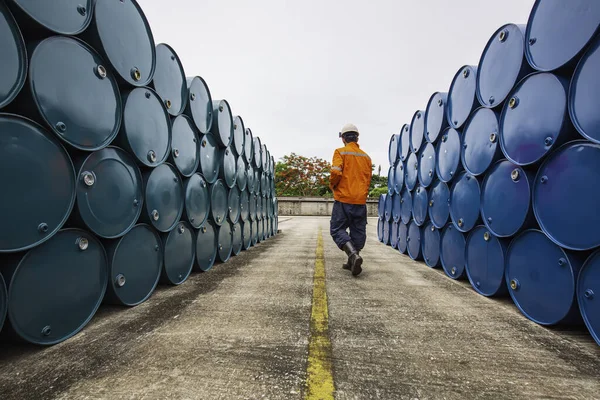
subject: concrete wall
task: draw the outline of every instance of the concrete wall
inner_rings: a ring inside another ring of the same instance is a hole
[[[287,197],[278,197],[278,206],[279,216],[331,216],[334,201],[333,199],[319,198]],[[370,198],[367,202],[367,211],[369,217],[377,217],[377,206],[378,200],[374,199],[372,201]]]

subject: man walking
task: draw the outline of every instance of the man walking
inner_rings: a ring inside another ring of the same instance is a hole
[[[335,200],[330,223],[330,233],[337,246],[348,255],[348,261],[342,267],[351,271],[353,276],[359,275],[362,271],[362,259],[358,252],[364,247],[366,240],[367,210],[366,203],[372,175],[372,166],[370,157],[359,148],[358,141],[359,133],[357,127],[352,124],[346,124],[339,134],[345,146],[334,151],[330,180],[330,187],[333,192]],[[346,232],[349,227],[350,233]]]

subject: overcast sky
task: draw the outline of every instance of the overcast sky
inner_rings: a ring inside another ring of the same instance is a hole
[[[370,0],[321,1],[313,0],[231,0],[227,1],[185,0],[138,0],[148,18],[157,44],[162,42],[170,44],[181,57],[187,76],[200,75],[207,81],[213,98],[229,100],[234,115],[241,115],[247,125],[267,146],[276,159],[293,152],[306,156],[318,156],[331,162],[333,150],[342,145],[337,133],[345,123],[351,122],[358,126],[361,134],[359,143],[386,176],[388,167],[387,150],[390,136],[408,123],[416,110],[425,108],[430,95],[436,91],[447,92],[453,76],[463,64],[477,64],[487,40],[504,23],[526,24],[534,0]]]

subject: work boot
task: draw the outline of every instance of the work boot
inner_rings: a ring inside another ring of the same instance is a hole
[[[352,242],[348,242],[343,246],[342,250],[344,250],[348,256],[348,264],[353,276],[358,276],[362,271],[361,265],[363,261],[361,257],[358,253]]]
[[[343,269],[347,270],[351,270],[351,266],[349,260],[347,263],[343,264]],[[357,252],[358,255],[360,255],[360,252]]]

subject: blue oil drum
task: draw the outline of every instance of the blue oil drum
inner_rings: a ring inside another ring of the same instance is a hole
[[[502,158],[502,154],[499,143],[499,129],[498,114],[490,109],[482,107],[474,111],[464,127],[463,134],[463,144],[461,150],[461,160],[464,168],[470,175],[477,176],[484,174],[491,165]]]
[[[531,226],[535,222],[531,205],[532,188],[534,177],[532,173],[506,160],[501,160],[492,166],[483,181],[481,189],[481,216],[486,226],[494,236],[505,238],[513,236],[523,229]]]
[[[233,247],[233,243],[232,230],[231,224],[226,220],[221,226],[217,227],[218,235],[218,249],[217,253],[218,259],[222,262],[227,262],[231,256]]]
[[[385,199],[384,212],[384,219],[389,222],[393,219],[393,196],[389,194],[388,194]]]
[[[498,29],[489,40],[481,56],[477,72],[477,97],[481,105],[487,108],[494,108],[502,105],[516,83],[532,71],[525,57],[525,25],[507,24]]]
[[[236,185],[237,173],[237,168],[236,157],[229,146],[220,152],[220,159],[219,178],[228,188],[232,188]]]
[[[435,92],[430,98],[425,113],[424,139],[429,143],[435,144],[440,135],[448,126],[446,115],[447,93]]]
[[[202,137],[200,143],[200,166],[199,170],[209,184],[213,184],[218,179],[220,170],[220,152],[217,146],[216,140],[212,134],[207,134]]]
[[[193,120],[196,128],[200,134],[204,135],[209,133],[211,129],[213,120],[212,97],[207,84],[200,76],[186,78],[187,92],[188,99],[184,113]]]
[[[427,189],[421,186],[417,186],[412,196],[412,213],[414,221],[417,226],[423,226],[428,219],[428,204],[429,202]]]
[[[115,142],[134,156],[137,163],[142,166],[149,167],[154,167],[163,163],[168,157],[171,144],[172,128],[169,115],[162,101],[153,89],[139,87],[123,94],[123,119],[120,130]]]
[[[210,208],[210,200],[208,190],[208,186],[201,174],[197,173],[188,179],[184,181],[184,201],[183,218],[188,221],[194,229],[199,229],[206,220],[208,216]]]
[[[146,224],[138,224],[124,236],[107,244],[107,249],[109,264],[109,275],[105,303],[133,306],[139,305],[148,299],[154,291],[159,281],[163,262],[163,249],[161,239],[157,232],[150,226]]]
[[[258,137],[254,137],[253,150],[254,148],[253,166],[256,170],[260,171],[262,168],[262,146],[261,139]]]
[[[240,220],[242,235],[242,246],[243,250],[247,250],[251,247],[252,239],[252,224],[249,220],[243,221],[245,220],[241,221]]]
[[[479,103],[476,96],[477,78],[477,66],[462,66],[455,75],[452,82],[448,93],[447,106],[447,120],[451,128],[458,129],[462,127],[467,120],[472,111],[479,107]]]
[[[430,220],[422,229],[422,241],[421,239],[422,251],[423,257],[427,266],[434,268],[441,266],[440,259],[440,233],[439,229],[435,227]]]
[[[233,130],[232,149],[237,156],[242,157],[244,153],[245,149],[246,129],[243,120],[240,116],[235,116],[233,122]]]
[[[576,287],[578,303],[582,317],[587,327],[595,341],[600,345],[600,308],[595,300],[596,296],[600,293],[600,249],[588,258],[579,273]]]
[[[390,243],[391,247],[396,248],[397,248],[398,242],[398,229],[399,223],[395,221],[392,224],[391,228],[390,237]]]
[[[421,228],[412,220],[408,225],[407,248],[408,254],[411,259],[415,260],[422,260],[421,241]]]
[[[447,276],[455,280],[464,277],[466,260],[465,257],[466,241],[465,236],[462,232],[458,231],[452,223],[448,223],[441,233],[440,258],[443,268]]]
[[[418,175],[418,180],[421,186],[426,188],[430,186],[434,179],[436,175],[436,169],[435,165],[436,159],[436,154],[435,147],[430,143],[425,143],[422,147],[421,151],[418,155],[419,164]]]
[[[443,132],[436,149],[436,172],[438,179],[443,182],[448,183],[462,171],[463,167],[461,161],[461,156],[462,138],[457,130],[450,128]]]
[[[384,244],[389,246],[390,244],[391,234],[391,230],[393,222],[385,221],[383,221],[383,242]]]
[[[400,194],[404,186],[404,177],[405,179],[404,165],[402,161],[400,160],[399,159],[395,167],[394,174],[394,185],[393,183],[394,190],[396,194]]]
[[[83,223],[92,232],[102,238],[113,239],[125,235],[136,223],[142,211],[144,198],[143,184],[141,172],[132,157],[120,148],[110,146],[93,153],[88,156],[79,167],[76,191],[77,199],[75,212],[72,219],[75,224]]]
[[[576,137],[568,112],[567,102],[568,86],[568,81],[551,73],[535,73],[527,76],[515,87],[503,109],[500,121],[500,142],[502,151],[508,160],[520,166],[527,166],[536,164],[552,150],[568,140]]]
[[[194,233],[190,224],[182,221],[175,226],[170,232],[161,234],[164,256],[160,282],[164,284],[179,285],[185,282],[188,278],[194,265],[196,248],[196,239]]]
[[[600,117],[597,111],[597,107],[594,107],[597,95],[600,91],[600,80],[598,76],[598,72],[600,68],[600,37],[594,41],[592,45],[582,58],[576,69],[570,84],[569,101],[569,108],[571,120],[580,134],[587,139],[596,143],[600,143]]]
[[[450,200],[450,214],[452,221],[457,229],[461,232],[466,233],[473,229],[477,224],[481,222],[480,211],[480,202],[481,194],[480,185],[478,179],[464,171],[457,178],[451,187]]]
[[[404,163],[408,157],[411,150],[410,128],[410,124],[404,124],[400,132],[400,146],[399,150],[400,154],[400,158]]]
[[[397,248],[400,253],[405,254],[407,253],[407,247],[408,229],[408,225],[402,222],[399,224],[398,231],[398,239]]]
[[[21,34],[19,27],[7,7],[2,2],[0,5],[0,50],[3,59],[0,71],[0,109],[12,102],[24,86],[27,74],[27,55],[24,40]]]
[[[249,220],[253,222],[257,219],[257,196],[254,194],[250,194],[249,197],[249,208],[248,206],[249,214]]]
[[[466,263],[466,272],[469,280],[474,290],[480,294],[487,297],[498,296],[507,294],[507,289],[505,281],[505,266],[506,254],[508,243],[496,237],[484,226],[480,225],[473,229],[467,237],[465,257]]]
[[[250,128],[246,128],[245,132],[244,151],[243,155],[245,159],[249,166],[251,165],[254,158],[254,149],[253,145],[254,143],[252,131],[251,132]]]
[[[121,81],[134,86],[148,86],[153,79],[156,66],[156,52],[154,39],[148,22],[138,3],[134,0],[117,1],[95,1],[91,25],[84,35],[84,40],[98,50],[112,66]]]
[[[177,54],[173,48],[167,44],[162,43],[156,46],[156,66],[152,84],[156,91],[163,101],[170,115],[176,117],[182,114],[186,108],[188,100],[187,78],[181,62]]]
[[[428,202],[429,210],[429,217],[434,227],[438,229],[443,229],[446,225],[450,216],[449,215],[450,211],[449,207],[450,203],[450,190],[447,184],[436,179],[428,191],[429,195],[429,204]]]
[[[221,226],[226,220],[228,213],[229,200],[228,197],[228,191],[225,185],[221,180],[217,180],[214,184],[210,185],[210,191],[209,189],[211,207],[209,216],[215,224],[217,226]]]
[[[243,246],[243,240],[242,235],[243,235],[242,231],[241,222],[238,222],[232,226],[232,255],[236,256],[240,254],[242,250]]]
[[[249,163],[247,166],[246,172],[247,188],[250,194],[254,194],[255,190],[256,183],[255,182],[255,176],[253,167]]]
[[[8,294],[4,279],[1,273],[0,275],[0,331],[1,333],[3,327],[7,312],[8,304]]]
[[[424,140],[425,128],[425,120],[424,116],[425,112],[421,110],[417,110],[413,116],[410,127],[410,149],[412,153],[418,153]]]
[[[581,52],[595,35],[600,23],[600,3],[594,0],[577,0],[565,2],[547,1],[536,0],[529,17],[526,33],[526,57],[532,67],[540,71],[552,71],[564,67],[569,67],[578,57]]]
[[[405,170],[405,185],[408,190],[412,191],[416,187],[418,178],[419,165],[419,161],[416,153],[410,153],[410,154],[406,161]]]
[[[234,129],[233,125],[234,125],[231,109],[229,103],[225,100],[213,100],[213,124],[211,130],[212,133],[215,137],[220,147],[225,148],[231,145]]]
[[[401,209],[400,213],[401,217],[401,221],[407,226],[412,218],[412,194],[408,189],[404,188],[400,195]]]
[[[58,140],[41,126],[25,118],[9,114],[0,114],[0,179],[2,191],[0,198],[0,253],[23,251],[39,245],[52,237],[66,222],[74,206],[76,183],[74,166],[67,152]]]
[[[388,151],[388,156],[389,162],[391,166],[395,165],[399,157],[400,135],[398,134],[393,134],[390,139]]]
[[[240,192],[240,220],[245,222],[250,220],[250,196],[248,191],[245,190]]]
[[[392,196],[394,192],[395,194],[395,167],[391,165],[388,171],[387,182],[387,187],[388,195]]]
[[[143,172],[144,190],[144,209],[141,214],[141,220],[145,222],[149,222],[154,228],[161,232],[170,232],[180,220],[184,206],[184,193],[182,181],[174,167],[168,163],[164,163],[150,171]]]
[[[543,232],[536,230],[527,230],[513,239],[507,251],[505,266],[505,277],[509,292],[515,304],[524,315],[531,320],[541,325],[555,325],[561,323],[571,323],[580,322],[580,316],[576,299],[576,280],[582,263],[577,257],[564,250],[552,242]]]
[[[600,145],[585,141],[574,141],[563,146],[549,156],[539,169],[534,182],[533,193],[533,209],[539,226],[550,239],[563,248],[580,251],[593,249],[600,246],[600,215],[597,211],[599,202],[598,197],[598,189],[600,185]]]
[[[385,218],[385,214],[386,200],[388,196],[388,194],[382,194],[379,196],[378,207],[378,215],[379,219],[383,219]]]
[[[182,176],[187,178],[193,175],[197,170],[200,162],[199,155],[199,148],[198,139],[199,135],[192,120],[185,115],[181,115],[173,119],[172,130],[171,150],[169,158],[169,162],[174,165]]]
[[[15,16],[19,21],[19,25],[27,32],[34,36],[42,32],[46,34],[50,33],[65,35],[77,35],[81,33],[90,25],[93,11],[93,0],[65,0],[53,3],[52,8],[35,0],[13,0],[7,3],[12,6],[12,10]]]
[[[122,102],[117,82],[108,65],[92,48],[80,40],[68,37],[54,36],[40,42],[31,49],[28,90],[23,93],[24,102],[28,103],[31,95],[35,108],[29,108],[31,104],[23,105],[24,112],[40,118],[64,142],[77,149],[87,151],[94,151],[106,147],[118,134],[122,120]]]
[[[241,206],[241,198],[240,191],[236,188],[238,187],[234,187],[229,190],[228,197],[228,217],[232,224],[236,224],[240,219],[241,211],[240,204]]]
[[[196,233],[196,269],[202,272],[209,271],[213,266],[216,260],[218,247],[217,244],[217,228],[211,220],[207,219],[206,221]]]
[[[401,217],[401,208],[402,210],[401,196],[395,193],[391,196],[392,200],[391,199],[392,207],[392,219],[395,223],[396,222],[400,221]]]
[[[94,316],[101,303],[105,293],[108,279],[108,265],[106,252],[99,240],[87,232],[79,229],[64,229],[59,232],[49,241],[13,259],[6,260],[1,271],[8,286],[8,317],[7,322],[20,340],[39,345],[51,345],[59,343],[73,336],[83,329]],[[4,316],[2,303],[0,305],[0,326]],[[0,297],[4,296],[3,289],[3,282],[0,282]],[[64,288],[65,282],[70,282],[68,289]]]

